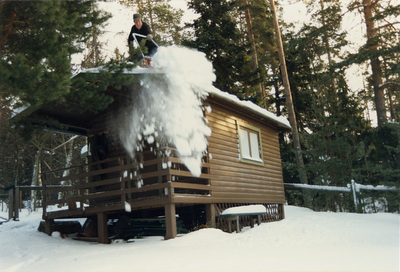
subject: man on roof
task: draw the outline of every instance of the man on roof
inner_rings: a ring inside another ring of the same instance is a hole
[[[145,36],[146,41],[145,44],[146,49],[147,47],[147,52],[143,54],[148,57],[152,57],[157,51],[158,48],[156,44],[152,41],[153,37],[151,30],[148,24],[142,21],[142,17],[141,14],[134,14],[133,17],[134,24],[131,29],[130,33],[128,37],[128,44],[131,45],[134,40],[133,33],[139,34]],[[136,37],[136,38],[139,44],[141,43],[142,39],[144,39],[143,37],[137,36]],[[141,57],[140,60],[142,59]]]

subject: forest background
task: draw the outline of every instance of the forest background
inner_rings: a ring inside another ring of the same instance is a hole
[[[353,180],[360,184],[394,186],[399,187],[400,173],[400,35],[400,5],[391,0],[353,0],[345,1],[335,0],[321,1],[300,1],[307,10],[307,20],[299,25],[292,25],[279,16],[294,111],[297,123],[294,129],[298,132],[303,163],[299,165],[294,152],[292,133],[281,133],[280,138],[284,183],[304,183],[312,185],[346,186]],[[15,185],[40,185],[40,171],[67,167],[82,161],[82,149],[86,144],[86,138],[43,130],[14,115],[21,106],[37,107],[49,101],[66,101],[80,104],[93,110],[102,110],[112,101],[102,93],[107,85],[119,85],[119,77],[105,74],[101,83],[86,89],[71,89],[72,75],[83,68],[105,65],[117,71],[127,66],[129,56],[116,48],[110,59],[101,38],[103,26],[112,15],[100,9],[96,1],[0,1],[0,189]],[[118,0],[132,12],[140,12],[151,27],[158,45],[180,45],[194,48],[205,53],[215,69],[217,88],[251,101],[279,115],[288,116],[288,108],[286,103],[270,0],[186,1],[187,8],[197,16],[188,23],[181,22],[185,11],[173,7],[169,1],[138,1]],[[315,210],[354,211],[352,195],[331,191],[306,191],[286,189],[287,203],[311,207]],[[363,194],[359,208],[361,212],[365,204],[371,204],[376,211],[381,207],[390,212],[398,210],[398,193],[368,191]],[[23,197],[29,207],[34,209],[40,205],[40,196],[27,193]],[[347,30],[354,28],[363,29],[362,42],[354,43]],[[354,14],[353,26],[343,27],[343,18],[349,14]],[[72,61],[77,54],[84,55],[79,66]],[[286,1],[275,1],[279,15],[285,12],[280,4]],[[348,71],[355,68],[362,72],[358,75],[349,75]],[[361,82],[360,87],[355,87],[354,81]]]

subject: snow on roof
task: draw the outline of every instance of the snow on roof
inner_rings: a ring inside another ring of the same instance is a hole
[[[279,126],[284,128],[291,129],[291,126],[288,119],[286,117],[282,116],[277,116],[273,113],[257,105],[250,101],[247,101],[241,100],[236,96],[232,94],[225,92],[222,91],[216,88],[211,92],[214,95],[231,102],[237,105],[250,110],[263,116],[272,121],[275,121]]]
[[[282,116],[277,116],[273,113],[264,108],[257,105],[250,101],[241,100],[236,96],[232,94],[222,91],[216,88],[208,89],[210,94],[214,95],[220,98],[252,111],[278,124],[277,126],[288,129],[292,129],[289,121],[286,117]],[[135,67],[131,69],[124,69],[123,73],[129,75],[159,74],[163,73],[161,69],[151,68]],[[104,69],[103,65],[98,67],[90,68],[82,70],[80,73],[99,73]]]

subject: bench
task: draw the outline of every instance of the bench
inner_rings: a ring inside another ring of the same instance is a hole
[[[260,204],[261,205],[252,205],[235,207],[229,208],[225,210],[220,214],[220,218],[228,222],[228,229],[229,233],[232,233],[232,222],[236,220],[236,232],[239,233],[240,231],[240,226],[239,221],[240,217],[246,216],[250,216],[250,225],[252,229],[254,226],[254,220],[257,220],[257,224],[260,225],[261,221],[261,215],[266,214],[266,208],[265,206]]]

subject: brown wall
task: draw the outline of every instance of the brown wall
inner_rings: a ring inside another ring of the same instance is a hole
[[[206,101],[206,105],[211,105],[211,112],[206,111],[205,115],[208,120],[208,125],[212,130],[212,134],[208,139],[208,152],[210,155],[210,182],[212,190],[212,202],[217,203],[284,203],[285,201],[282,170],[277,127],[264,121],[260,121],[260,117],[254,117],[254,114],[246,113],[239,107],[217,99],[211,98]],[[239,158],[239,142],[237,132],[237,122],[244,123],[261,130],[263,158],[264,165],[258,165],[241,162]],[[125,154],[123,148],[119,142],[116,131],[113,127],[117,114],[115,109],[93,121],[92,126],[91,133],[95,134],[106,130],[110,145],[109,152],[109,157]]]
[[[211,107],[211,112],[206,112],[206,117],[208,120],[208,124],[212,130],[212,134],[208,139],[209,144],[208,149],[210,156],[210,170],[213,201],[215,203],[229,202],[238,203],[283,203],[285,201],[279,144],[277,128],[266,124],[246,116],[238,112],[233,111],[234,106],[229,107],[225,107],[210,101],[207,101]],[[239,143],[237,133],[237,121],[245,123],[258,128],[261,130],[263,157],[264,165],[255,165],[240,161],[239,156]]]

